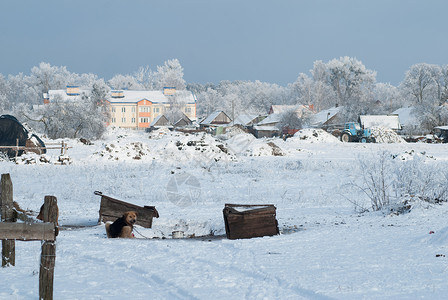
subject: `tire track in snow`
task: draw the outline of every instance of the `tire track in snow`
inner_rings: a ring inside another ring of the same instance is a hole
[[[131,271],[136,274],[138,274],[141,276],[135,276],[136,279],[148,286],[152,289],[156,290],[160,290],[161,294],[164,295],[168,294],[170,299],[192,299],[199,300],[188,291],[174,284],[175,283],[168,282],[159,276],[149,273],[145,270],[141,268],[133,266],[127,266],[125,262],[121,261],[116,263],[108,263],[105,258],[96,257],[84,254],[80,255],[77,253],[70,251],[64,250],[64,253],[67,253],[79,258],[86,259],[84,260],[90,261],[94,264],[98,265],[99,263],[104,266],[105,269],[110,269],[117,270],[117,272],[123,273]],[[151,295],[152,298],[157,295]],[[108,272],[104,272],[107,274]]]
[[[175,256],[179,257],[180,253],[184,256],[181,258],[182,262],[195,263],[200,262],[208,266],[213,266],[216,268],[221,270],[224,269],[230,272],[236,272],[241,274],[244,276],[252,278],[257,281],[262,282],[268,281],[275,282],[275,284],[283,289],[291,290],[295,295],[303,298],[303,299],[326,300],[330,300],[335,299],[328,296],[322,295],[310,290],[305,289],[298,286],[294,283],[292,283],[282,278],[263,272],[259,270],[244,270],[231,265],[225,264],[220,264],[214,261],[202,258],[197,257],[193,257],[183,254],[186,252],[179,253],[169,248],[164,250],[171,253]],[[246,295],[247,298],[251,295]]]

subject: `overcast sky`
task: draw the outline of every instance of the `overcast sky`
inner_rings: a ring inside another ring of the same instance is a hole
[[[133,1],[113,0],[42,1],[2,0],[0,4],[0,73],[5,75],[22,73],[29,74],[31,68],[43,61],[58,66],[67,66],[69,71],[79,73],[94,73],[107,80],[116,74],[131,74],[141,66],[148,66],[154,70],[166,60],[177,58],[184,68],[184,79],[189,83],[217,83],[221,80],[257,80],[285,85],[295,81],[299,73],[309,73],[315,60],[327,61],[344,56],[356,57],[369,69],[377,71],[377,81],[397,85],[404,77],[404,73],[411,65],[422,62],[443,65],[448,63],[448,0],[377,0],[373,1],[351,0],[298,0],[294,1],[268,0],[251,0],[223,1],[207,0]]]

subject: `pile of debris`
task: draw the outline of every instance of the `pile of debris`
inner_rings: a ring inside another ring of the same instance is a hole
[[[372,135],[375,139],[376,143],[405,143],[406,141],[394,131],[390,129],[382,127],[372,127],[371,130]]]
[[[148,146],[140,142],[133,142],[122,145],[110,144],[103,144],[104,149],[100,151],[93,154],[98,155],[106,158],[110,160],[117,160],[129,158],[135,160],[140,160],[145,156],[149,155],[150,151]]]
[[[305,141],[311,143],[320,142],[331,143],[335,143],[339,142],[339,139],[331,134],[321,129],[308,128],[306,129],[302,129],[295,133],[293,137],[289,139],[291,142],[298,141]]]
[[[233,153],[237,155],[248,156],[284,156],[285,152],[279,147],[274,143],[275,139],[259,139],[255,138],[252,134],[246,133],[242,133],[235,135],[226,141],[227,148]]]
[[[405,152],[400,154],[396,154],[392,155],[393,160],[394,159],[397,159],[405,161],[414,159],[416,157],[426,159],[436,160],[436,158],[435,157],[431,155],[427,155],[425,151],[419,152],[413,151],[415,150],[411,150],[409,151],[405,151]]]
[[[236,158],[232,151],[229,151],[228,147],[222,142],[205,133],[201,133],[199,134],[186,134],[176,135],[175,139],[171,139],[163,149],[160,149],[160,155],[178,157],[180,153],[186,158],[202,160],[226,161],[227,160],[235,161]]]
[[[165,127],[161,127],[160,129],[154,130],[150,132],[148,137],[151,139],[160,139],[165,137],[168,136],[172,135],[173,132],[167,128]]]

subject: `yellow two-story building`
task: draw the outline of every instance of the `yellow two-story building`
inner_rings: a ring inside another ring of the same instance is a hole
[[[186,115],[191,120],[196,120],[196,98],[193,93],[185,90],[180,91],[170,87],[166,87],[163,91],[145,91],[123,90],[113,90],[106,98],[104,102],[110,114],[109,125],[125,128],[143,129],[148,127],[155,118],[170,111],[174,107]],[[65,101],[79,101],[82,97],[89,97],[90,91],[85,90],[81,90],[76,86],[67,86],[67,90],[51,90],[44,95],[44,103],[50,103],[57,99]]]
[[[105,101],[109,105],[110,113],[110,125],[125,128],[147,128],[152,121],[160,115],[165,114],[174,106],[192,120],[196,120],[196,98],[194,94],[188,91],[179,91],[174,88],[164,88],[164,91],[145,91],[117,90],[111,91],[110,97]]]

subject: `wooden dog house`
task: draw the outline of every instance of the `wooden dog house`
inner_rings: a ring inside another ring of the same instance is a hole
[[[276,207],[270,204],[254,205],[226,204],[223,210],[224,219],[225,223],[226,235],[228,239],[240,239],[275,235],[279,234],[278,225],[276,218]]]
[[[121,217],[127,211],[136,211],[138,216],[137,218],[136,225],[142,226],[146,228],[152,228],[152,221],[154,217],[158,218],[159,216],[158,212],[154,206],[139,206],[115,199],[111,197],[102,194],[101,192],[95,191],[95,195],[101,196],[101,201],[99,213],[99,218],[98,223],[112,221],[112,222]]]

